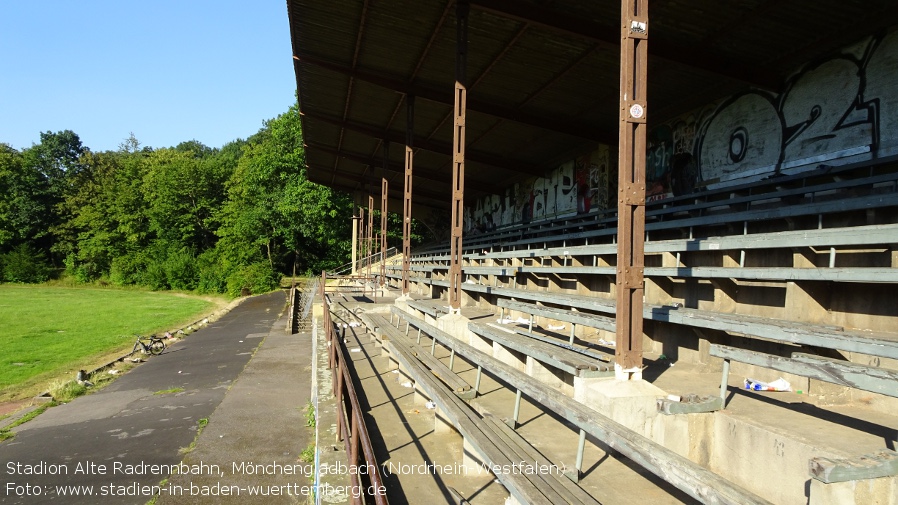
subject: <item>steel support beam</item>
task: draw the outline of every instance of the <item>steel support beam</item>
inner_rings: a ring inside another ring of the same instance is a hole
[[[367,239],[368,247],[366,278],[371,279],[371,260],[373,256],[373,215],[374,199],[372,195],[369,195],[368,210],[368,235]]]
[[[464,210],[465,126],[465,119],[467,95],[466,82],[468,22],[469,6],[468,0],[459,0],[456,5],[457,32],[456,45],[456,76],[454,106],[453,160],[453,177],[451,223],[451,247],[450,254],[449,287],[450,314],[460,314],[462,291],[462,270],[461,266],[463,251],[462,246]]]
[[[381,220],[381,232],[380,248],[381,252],[380,257],[380,280],[379,284],[383,287],[385,284],[386,269],[385,268],[385,259],[387,240],[387,216],[388,190],[389,184],[386,178],[382,178]]]
[[[403,207],[403,253],[401,295],[408,296],[409,292],[410,260],[410,243],[412,210],[413,160],[414,156],[413,145],[414,119],[414,112],[415,98],[413,94],[406,97],[407,121],[405,156],[404,204]]]
[[[611,135],[592,124],[584,122],[579,122],[572,118],[536,116],[525,111],[485,101],[475,101],[471,104],[470,111],[479,113],[537,128],[545,129],[574,137],[592,140],[609,140]],[[452,105],[452,99],[447,93],[428,87],[414,84],[365,71],[311,55],[304,54],[300,56],[294,55],[294,59],[301,63],[311,65],[347,76],[351,80],[360,80],[399,93],[415,95],[419,98],[443,105]]]
[[[359,261],[363,261],[366,256],[366,243],[367,231],[365,217],[365,212],[364,207],[359,206],[359,227],[360,231],[359,236]],[[358,264],[355,269],[360,270]]]
[[[358,252],[359,225],[360,221],[360,216],[355,215],[355,211],[352,220],[352,240],[351,263],[352,266],[350,271],[350,275],[354,274],[357,268]]]
[[[399,143],[404,142],[404,135],[400,133],[381,129],[374,126],[340,119],[314,110],[310,107],[306,107],[302,114],[304,119],[318,121],[361,134],[376,139]],[[546,172],[545,166],[529,163],[525,161],[494,156],[483,152],[469,152],[466,156],[469,161],[517,173],[526,173],[531,175],[544,176]],[[451,155],[453,148],[447,143],[427,139],[423,137],[419,137],[415,139],[415,148],[443,155]]]
[[[619,170],[618,197],[618,233],[616,291],[616,373],[619,379],[641,379],[643,322],[645,209],[646,97],[647,72],[648,0],[622,0],[621,33]]]

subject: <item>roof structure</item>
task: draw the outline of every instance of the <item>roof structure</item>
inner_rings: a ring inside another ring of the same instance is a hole
[[[380,193],[380,177],[390,180],[390,200],[402,201],[407,97],[415,95],[414,138],[414,198],[416,205],[448,210],[451,200],[452,174],[453,97],[456,39],[455,0],[287,0],[309,179],[361,196]],[[494,193],[525,177],[544,174],[561,163],[594,149],[600,143],[616,146],[619,116],[621,5],[619,1],[505,0],[471,0],[467,61],[468,89],[466,147],[466,200]],[[898,24],[898,4],[893,0],[748,0],[737,2],[697,0],[686,2],[649,1],[649,53],[647,117],[650,126],[745,89],[778,90],[803,63],[826,57],[845,45]]]

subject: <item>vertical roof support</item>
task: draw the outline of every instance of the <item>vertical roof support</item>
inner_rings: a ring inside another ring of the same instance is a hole
[[[469,4],[468,0],[458,0],[456,7],[457,33],[456,48],[456,76],[454,106],[453,167],[453,185],[451,219],[451,241],[449,279],[449,292],[450,314],[460,314],[462,291],[462,244],[463,226],[465,139],[466,81],[467,44]]]
[[[355,214],[356,209],[354,207],[354,214],[351,219],[352,221],[352,240],[351,263],[350,275],[353,275],[357,269],[359,228],[361,217]]]
[[[367,259],[367,271],[366,277],[371,280],[371,263],[373,256],[373,211],[374,201],[373,196],[369,194],[368,213],[368,222],[367,226],[368,230],[367,245],[367,250],[368,254]]]
[[[366,256],[366,242],[367,232],[364,207],[359,206],[359,213],[359,260],[360,264],[355,268],[359,271],[364,264],[364,259]],[[361,275],[360,270],[358,274]]]
[[[387,238],[386,239],[387,227],[387,208],[388,182],[386,178],[382,178],[381,218],[380,257],[380,276],[379,283],[382,288],[385,284],[385,275],[386,271],[385,267]]]
[[[386,262],[387,236],[387,217],[388,195],[388,181],[386,178],[386,174],[389,163],[389,143],[384,141],[383,148],[383,160],[382,183],[381,214],[381,234],[380,247],[381,251],[380,258],[380,278],[379,283],[382,288],[385,284],[386,274],[386,270],[385,266]]]
[[[406,95],[407,121],[405,156],[405,171],[403,217],[403,253],[401,296],[406,297],[409,295],[410,261],[410,244],[412,207],[412,185],[413,163],[414,112],[415,100],[414,95]]]
[[[618,235],[616,289],[616,374],[619,380],[641,379],[643,358],[642,344],[643,330],[645,202],[646,111],[648,0],[622,0],[620,88],[619,172],[618,197]]]

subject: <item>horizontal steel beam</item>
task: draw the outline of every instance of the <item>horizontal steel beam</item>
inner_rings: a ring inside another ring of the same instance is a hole
[[[302,112],[303,117],[326,123],[374,138],[404,145],[406,134],[402,133],[379,129],[378,127],[340,119],[305,107]],[[528,163],[469,150],[466,154],[466,161],[489,166],[517,173],[543,176],[548,171],[546,167],[534,165]],[[414,137],[414,144],[415,148],[451,157],[452,148],[451,144],[426,139],[422,137]]]
[[[473,8],[507,18],[527,23],[557,32],[578,37],[610,47],[619,48],[621,40],[619,22],[605,26],[559,12],[553,9],[513,0],[472,0],[470,4]],[[661,58],[665,60],[738,81],[767,90],[779,90],[783,78],[765,69],[742,65],[713,53],[692,47],[684,47],[654,38],[649,47],[649,56]]]
[[[372,156],[366,156],[362,154],[350,152],[344,149],[340,150],[315,142],[309,142],[306,146],[307,151],[312,150],[319,151],[343,159],[363,165],[372,167],[383,166],[381,161]],[[436,174],[432,171],[422,170],[420,163],[416,168],[413,177],[423,180],[442,183],[447,185],[451,184],[451,174]],[[480,179],[474,181],[480,189],[496,194],[501,194],[505,189]],[[404,167],[392,162],[386,167],[387,172],[396,175],[404,174]]]
[[[593,124],[578,123],[568,118],[536,116],[516,109],[496,104],[478,98],[469,98],[466,110],[491,116],[588,140],[612,144],[617,136],[597,128]],[[451,107],[453,106],[453,94],[451,90],[437,89],[418,84],[404,82],[404,80],[388,77],[309,55],[304,54],[293,58],[303,64],[307,64],[338,73],[394,91]]]

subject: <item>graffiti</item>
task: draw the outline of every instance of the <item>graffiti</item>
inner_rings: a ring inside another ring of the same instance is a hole
[[[783,124],[771,98],[761,93],[750,92],[730,99],[721,105],[700,134],[696,154],[702,180],[712,182],[723,180],[732,174],[748,175],[750,170],[759,168],[763,171],[773,171],[780,161]]]
[[[689,193],[699,187],[731,184],[735,181],[812,169],[822,163],[837,164],[898,154],[898,90],[893,81],[898,72],[898,31],[882,37],[875,37],[848,48],[832,58],[808,64],[790,79],[779,94],[751,91],[733,96],[712,107],[655,127],[649,134],[647,152],[647,193],[649,200]]]
[[[527,179],[506,189],[503,195],[488,195],[465,207],[465,232],[481,232],[516,223],[535,221],[607,208],[610,194],[609,181],[610,175],[609,150],[608,146],[601,146],[596,151],[563,164],[544,177]]]
[[[815,168],[821,164],[842,164],[898,154],[898,87],[894,84],[898,69],[898,35],[898,31],[856,43],[833,57],[807,64],[788,80],[780,93],[748,91],[707,106],[655,127],[648,134],[646,160],[647,201],[688,194],[701,188],[721,186],[782,173],[794,173]],[[545,177],[524,180],[507,189],[503,196],[491,194],[465,209],[465,230],[483,229],[576,213],[586,213],[613,205],[616,180],[608,146],[601,146],[593,152],[561,165]]]

